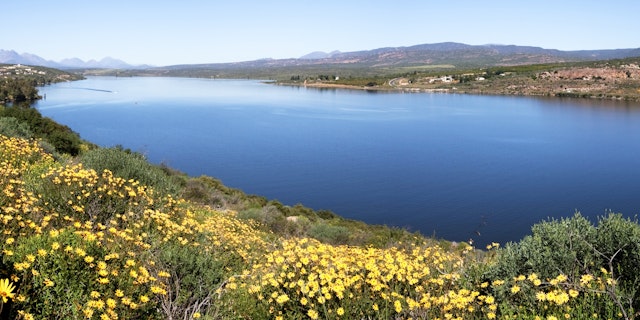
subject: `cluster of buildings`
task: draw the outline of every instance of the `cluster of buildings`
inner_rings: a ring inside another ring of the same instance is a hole
[[[6,78],[10,76],[21,75],[46,75],[46,71],[36,70],[29,66],[25,66],[20,64],[15,64],[17,65],[0,66],[0,76]]]

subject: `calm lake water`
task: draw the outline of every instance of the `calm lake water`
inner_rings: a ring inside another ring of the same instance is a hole
[[[162,162],[194,176],[206,174],[220,179],[227,185],[291,205],[301,203],[315,209],[329,209],[340,215],[370,223],[399,226],[455,241],[474,239],[477,243],[516,241],[529,233],[531,225],[549,217],[568,217],[577,210],[593,218],[610,210],[632,216],[640,212],[640,105],[620,102],[438,94],[395,94],[276,86],[253,81],[215,80],[175,78],[121,78],[97,77],[81,81],[53,85],[39,89],[47,97],[35,105],[44,115],[69,126],[84,138],[103,146],[121,145],[143,153],[154,163]]]

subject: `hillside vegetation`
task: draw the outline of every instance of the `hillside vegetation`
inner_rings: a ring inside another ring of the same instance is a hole
[[[640,224],[615,213],[601,218],[595,226],[578,214],[570,219],[546,221],[534,226],[530,236],[501,248],[497,243],[479,250],[467,244],[437,241],[404,231],[345,220],[328,212],[316,212],[301,206],[290,207],[226,187],[211,177],[190,178],[165,167],[151,165],[140,155],[121,148],[102,149],[83,143],[77,156],[46,150],[50,140],[0,135],[0,221],[2,225],[0,271],[1,318],[27,319],[433,319],[539,319],[590,319],[637,318],[640,251]],[[27,123],[19,122],[27,129],[33,130]]]
[[[501,66],[467,69],[430,65],[407,67],[401,72],[382,74],[371,76],[357,76],[341,77],[341,73],[295,76],[288,80],[279,81],[280,84],[299,85],[324,88],[328,87],[411,92],[434,92],[511,95],[570,97],[640,101],[640,58],[626,58],[628,59],[582,62]]]
[[[38,93],[36,86],[65,81],[77,80],[82,78],[81,76],[50,68],[34,66],[0,64],[0,104],[10,102],[33,101],[41,98]]]

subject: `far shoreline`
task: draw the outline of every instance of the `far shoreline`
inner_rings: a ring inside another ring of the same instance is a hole
[[[392,93],[433,93],[456,94],[481,95],[503,96],[526,97],[557,98],[586,99],[591,100],[614,101],[629,102],[640,103],[640,96],[636,97],[622,96],[601,96],[581,94],[575,94],[560,92],[532,93],[514,92],[510,93],[500,92],[466,90],[455,87],[447,88],[429,88],[409,87],[397,88],[399,87],[362,86],[328,83],[315,82],[307,83],[295,83],[283,81],[263,81],[267,84],[274,84],[280,86],[285,86],[311,88],[323,90],[324,89],[333,89]]]

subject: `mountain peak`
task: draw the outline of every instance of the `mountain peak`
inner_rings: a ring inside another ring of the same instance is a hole
[[[141,67],[145,68],[149,66],[133,66],[121,60],[110,57],[105,57],[98,61],[91,59],[93,60],[84,61],[78,58],[69,58],[61,60],[57,62],[51,60],[47,60],[34,54],[28,53],[24,53],[20,54],[13,50],[6,50],[0,49],[0,63],[13,64],[20,64],[40,66],[56,68],[94,68],[117,69],[132,69]]]
[[[336,50],[329,53],[328,53],[321,51],[315,51],[300,57],[299,59],[306,60],[323,59],[330,58],[342,52]]]

